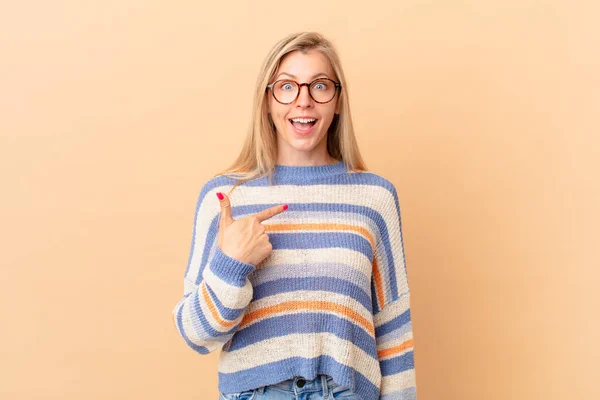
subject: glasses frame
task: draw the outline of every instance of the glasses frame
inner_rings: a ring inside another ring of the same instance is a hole
[[[302,86],[307,86],[308,93],[312,100],[320,104],[325,104],[331,102],[335,97],[338,92],[338,88],[341,92],[342,87],[340,83],[328,78],[321,77],[315,79],[309,83],[298,83],[297,81],[290,79],[280,79],[266,86],[266,90],[270,89],[274,99],[281,104],[287,105],[291,104],[295,102],[299,96],[302,88]],[[273,89],[274,85],[281,81],[285,81],[294,82],[298,86],[298,90],[295,98],[291,101],[287,103],[282,102],[278,100],[274,93]],[[333,83],[335,87],[334,93],[331,99],[327,101],[323,102],[317,101],[312,95],[310,89],[312,84],[320,80],[327,80]]]

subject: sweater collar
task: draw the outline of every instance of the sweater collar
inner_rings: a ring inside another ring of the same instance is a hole
[[[314,179],[325,178],[346,172],[346,166],[342,160],[338,161],[338,162],[331,164],[308,166],[292,166],[276,164],[273,171],[273,175],[279,180],[310,180]]]

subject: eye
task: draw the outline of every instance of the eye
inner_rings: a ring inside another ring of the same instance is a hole
[[[292,82],[283,82],[279,85],[280,89],[287,91],[292,90],[293,90],[295,86]]]
[[[327,90],[328,86],[326,82],[322,81],[320,81],[313,84],[313,88],[317,90]]]

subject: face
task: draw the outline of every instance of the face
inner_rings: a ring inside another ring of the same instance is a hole
[[[322,104],[312,100],[307,86],[302,86],[296,100],[289,104],[281,104],[273,96],[272,90],[268,90],[268,107],[277,132],[279,153],[288,158],[296,158],[298,152],[302,152],[301,158],[314,159],[327,156],[327,131],[333,119],[335,113],[339,113],[339,88],[332,101]],[[306,53],[295,51],[286,55],[282,60],[274,78],[270,83],[283,79],[290,79],[300,83],[309,83],[320,77],[328,78],[338,82],[330,63],[322,53],[316,50],[311,50]],[[315,121],[306,123],[292,120],[300,117]],[[324,87],[317,85],[316,90]]]

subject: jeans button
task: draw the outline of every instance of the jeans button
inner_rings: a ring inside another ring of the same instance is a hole
[[[298,379],[296,383],[298,387],[302,388],[305,384],[305,380],[303,379]]]

